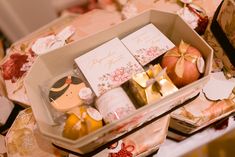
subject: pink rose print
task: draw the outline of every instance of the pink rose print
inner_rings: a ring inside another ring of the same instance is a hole
[[[13,54],[12,54],[8,60],[2,65],[3,78],[6,80],[11,80],[12,83],[15,83],[17,79],[18,79],[23,76],[23,74],[27,71],[21,71],[22,66],[29,61],[27,60],[28,56],[23,54],[23,55],[19,53],[15,53]]]
[[[151,57],[154,57],[158,55],[159,54],[156,48],[154,47],[149,48],[146,52],[146,56],[147,55]]]
[[[123,82],[124,81],[128,79],[128,74],[126,73],[124,68],[122,68],[124,67],[120,68],[115,71],[114,72],[111,76],[111,79],[113,82],[118,84]]]
[[[138,64],[134,64],[130,62],[126,65],[117,69],[110,73],[107,73],[100,77],[99,78],[99,84],[97,85],[99,93],[99,94],[103,94],[104,93],[108,90],[116,87],[120,85],[131,78],[133,74],[135,74],[143,71],[143,70]]]
[[[127,145],[124,143],[122,143],[121,146],[121,150],[119,152],[115,153],[111,153],[110,152],[109,157],[133,157],[133,153],[131,153],[135,150],[135,146],[131,145]]]
[[[145,65],[161,55],[162,54],[167,51],[168,47],[163,48],[155,47],[152,47],[148,48],[143,48],[136,51],[134,57],[135,55],[135,59],[136,57],[138,61],[143,65]]]

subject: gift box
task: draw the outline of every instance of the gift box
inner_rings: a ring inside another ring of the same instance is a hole
[[[196,99],[182,107],[171,113],[170,128],[170,134],[168,134],[168,136],[178,140],[183,140],[179,137],[177,137],[177,133],[179,134],[178,136],[182,135],[189,136],[199,130],[206,127],[215,122],[226,117],[235,111],[235,105],[234,96],[232,93],[229,98],[217,101],[211,101],[206,98],[204,94],[204,93],[201,92],[199,96]]]
[[[138,104],[143,105],[150,104],[155,101],[159,100],[161,98],[177,91],[178,90],[176,86],[175,86],[167,75],[165,71],[166,70],[163,70],[159,64],[158,64],[151,67],[145,72],[139,73],[133,76],[129,83],[130,90],[132,91],[132,95],[137,99]]]
[[[63,17],[61,17],[52,22],[18,41],[18,42],[12,44],[6,57],[2,60],[1,65],[1,69],[9,99],[22,105],[25,107],[32,105],[29,102],[23,82],[30,68],[39,54],[43,53],[48,52],[52,50],[68,44],[74,41],[76,41],[116,24],[121,21],[121,16],[117,13],[111,13],[107,11],[98,10],[94,10],[81,16],[73,14],[69,14]]]
[[[78,155],[78,154],[91,153],[98,149],[99,151],[106,144],[110,142],[113,143],[120,137],[127,136],[127,132],[138,130],[143,124],[151,120],[156,120],[168,111],[196,95],[208,80],[212,62],[212,50],[200,36],[193,30],[178,16],[176,14],[166,13],[154,10],[149,10],[137,16],[96,34],[83,39],[77,42],[72,43],[69,45],[42,55],[37,58],[27,76],[24,82],[28,96],[30,100],[34,114],[40,130],[42,134],[50,138],[56,146],[70,151]],[[206,61],[205,66],[205,72],[200,79],[157,101],[142,107],[127,116],[105,126],[83,137],[76,140],[70,140],[61,136],[61,133],[59,128],[54,121],[45,103],[41,97],[41,91],[38,86],[43,85],[47,81],[62,74],[73,71],[73,67],[74,59],[78,57],[108,41],[117,37],[121,39],[138,29],[150,23],[154,25],[177,46],[183,38],[185,42],[193,45],[202,52],[203,57]],[[63,58],[63,60],[59,60],[55,58]],[[39,69],[42,73],[38,73]]]
[[[235,69],[234,71],[235,61],[235,54],[234,56],[235,48],[235,41],[234,37],[235,29],[235,2],[232,0],[226,0],[222,2],[221,2],[220,6],[217,9],[215,13],[210,26],[207,31],[207,35],[206,33],[205,38],[207,40],[209,44],[214,46],[215,52],[215,57],[223,61],[224,66],[224,70],[228,77],[231,77],[235,75]]]

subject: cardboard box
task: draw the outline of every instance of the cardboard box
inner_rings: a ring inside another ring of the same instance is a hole
[[[162,12],[154,10],[149,10],[133,18],[127,20],[106,30],[103,31],[79,41],[50,52],[37,58],[37,59],[25,79],[24,83],[37,122],[40,130],[45,135],[52,139],[55,144],[73,151],[83,153],[89,152],[122,135],[150,120],[156,118],[157,119],[162,115],[198,93],[209,79],[209,75],[211,70],[213,51],[201,37],[193,30],[176,14]],[[152,23],[172,41],[176,45],[178,45],[182,39],[186,42],[191,44],[201,51],[206,63],[206,69],[203,77],[196,81],[182,88],[177,92],[170,95],[158,101],[140,108],[136,111],[125,118],[104,126],[104,127],[88,135],[73,141],[62,137],[58,127],[55,124],[48,110],[41,97],[39,86],[45,84],[43,83],[57,76],[71,71],[73,67],[74,59],[94,48],[116,37],[122,39],[123,37],[150,23]]]
[[[224,99],[216,102],[207,100],[203,93],[200,93],[199,97],[190,103],[182,107],[171,113],[171,116],[170,127],[175,130],[183,133],[184,134],[189,135],[221,119],[226,117],[235,111],[235,103],[230,99]]]

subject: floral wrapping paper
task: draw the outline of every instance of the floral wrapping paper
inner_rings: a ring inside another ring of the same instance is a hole
[[[50,141],[40,133],[37,127],[37,125],[32,112],[31,107],[20,112],[13,124],[9,130],[5,138],[7,153],[9,157],[27,157],[31,156],[44,157],[62,157],[63,155],[57,149],[52,146]]]
[[[171,116],[170,127],[176,130],[180,131],[184,133],[190,134],[200,129],[201,128],[213,123],[214,122],[227,116],[233,112],[235,111],[235,103],[233,94],[231,94],[230,98],[221,100],[219,101],[211,101],[207,99],[204,95],[205,94],[201,92],[197,98],[191,102],[184,106],[172,112]]]
[[[223,70],[223,71],[228,78],[233,77],[235,76],[235,68],[230,61],[228,57],[214,36],[210,29],[211,21],[211,19],[209,23],[209,24],[206,30],[204,35],[203,36],[204,40],[213,48],[214,52],[214,64],[213,66],[214,70],[218,71],[219,70]]]
[[[94,10],[81,16],[75,15],[68,15],[64,17],[60,18],[46,26],[22,39],[11,46],[7,55],[1,62],[1,70],[4,81],[6,86],[7,94],[10,99],[23,105],[24,106],[30,106],[25,89],[23,83],[25,77],[28,71],[32,65],[37,56],[32,50],[32,46],[38,38],[46,37],[47,36],[57,34],[63,29],[67,26],[71,26],[75,28],[75,33],[65,41],[67,45],[72,42],[83,38],[87,36],[95,33],[118,23],[121,21],[121,17],[119,13],[111,13],[107,11],[99,10]]]
[[[219,14],[217,18],[217,20],[224,33],[225,33],[230,42],[233,46],[235,49],[235,1],[233,0],[225,0],[220,10]]]

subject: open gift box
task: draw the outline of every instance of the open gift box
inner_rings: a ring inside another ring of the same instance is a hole
[[[182,20],[178,15],[154,10],[149,10],[135,17],[125,21],[108,29],[69,45],[42,55],[38,57],[25,79],[24,84],[37,122],[40,130],[44,135],[49,137],[54,144],[70,151],[82,154],[90,152],[102,147],[102,145],[111,144],[118,140],[117,138],[123,138],[127,133],[131,133],[137,130],[147,123],[152,120],[156,120],[183,102],[195,96],[209,79],[209,75],[211,70],[212,58],[213,54],[212,50],[203,39]],[[182,39],[187,42],[193,45],[202,52],[203,58],[206,60],[204,76],[198,80],[161,99],[138,109],[123,119],[118,120],[103,127],[87,135],[76,140],[70,140],[62,137],[58,127],[53,120],[48,109],[41,96],[41,91],[39,87],[43,85],[45,81],[52,79],[55,77],[72,71],[73,67],[74,59],[105,42],[117,37],[121,39],[127,35],[144,26],[150,23],[153,24],[171,40],[174,44],[178,45]]]

